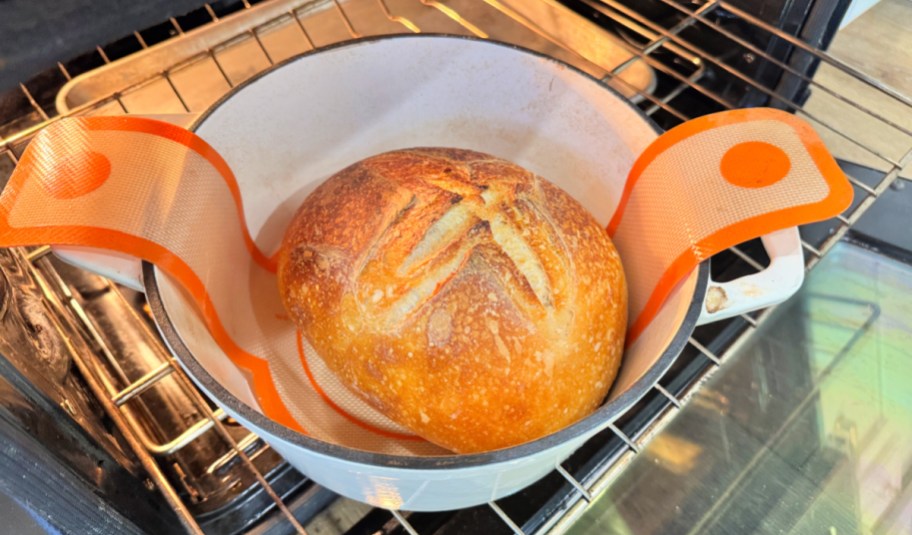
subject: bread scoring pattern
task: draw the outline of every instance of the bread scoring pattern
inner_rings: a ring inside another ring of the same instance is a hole
[[[525,442],[559,429],[595,410],[606,394],[619,367],[626,324],[626,288],[619,258],[605,231],[581,205],[553,184],[509,162],[469,150],[421,148],[386,153],[360,161],[329,178],[305,200],[288,229],[279,259],[279,284],[287,310],[323,361],[360,397],[398,423],[436,444],[461,452],[489,450]]]
[[[472,255],[478,255],[491,263],[490,275],[506,290],[511,302],[529,322],[543,315],[552,316],[557,302],[554,292],[568,289],[566,278],[574,269],[566,247],[556,232],[548,214],[542,213],[543,197],[537,176],[527,172],[518,177],[501,169],[507,162],[478,157],[459,166],[448,165],[444,159],[438,168],[426,168],[421,182],[413,183],[407,178],[388,178],[393,181],[404,180],[402,185],[413,193],[396,211],[396,217],[385,227],[361,260],[354,283],[359,301],[365,312],[378,320],[388,329],[398,329],[437,294],[462,270],[466,268]],[[423,160],[436,152],[419,150],[408,152]],[[557,267],[550,278],[543,265],[547,261]],[[533,235],[545,237],[537,242],[529,238]],[[383,285],[373,284],[382,279]]]

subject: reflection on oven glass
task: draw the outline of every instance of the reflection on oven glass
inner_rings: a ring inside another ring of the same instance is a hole
[[[40,524],[41,520],[29,512],[17,502],[2,492],[0,492],[0,516],[3,520],[3,530],[7,533],[15,533],[21,535],[41,535],[52,532],[50,526],[43,526]]]
[[[912,267],[857,246],[841,243],[813,270],[801,292],[787,304],[780,306],[750,341],[728,357],[721,370],[576,523],[570,533],[664,534],[793,533],[853,534],[857,533],[912,534],[912,448],[912,391],[908,388],[912,375],[912,301]]]

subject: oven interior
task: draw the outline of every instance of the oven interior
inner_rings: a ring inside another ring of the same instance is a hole
[[[10,33],[7,71],[22,76],[0,88],[0,180],[5,182],[33,133],[59,117],[89,114],[199,114],[232,87],[291,56],[352,38],[406,32],[456,33],[514,43],[567,61],[626,95],[665,129],[694,117],[729,108],[772,105],[810,120],[833,151],[856,189],[853,205],[837,218],[800,229],[810,276],[805,289],[786,305],[698,328],[674,366],[642,400],[545,478],[516,495],[473,509],[435,513],[379,510],[335,495],[293,470],[257,436],[244,429],[199,393],[158,337],[142,295],[61,262],[44,248],[0,250],[0,475],[0,490],[35,515],[24,522],[60,532],[193,533],[504,533],[621,532],[620,523],[631,533],[723,532],[771,517],[780,505],[772,496],[764,502],[744,482],[781,457],[811,459],[819,481],[829,480],[847,449],[832,437],[850,437],[851,418],[842,414],[838,429],[821,430],[822,379],[865,344],[865,337],[898,312],[880,304],[885,295],[901,295],[912,243],[903,221],[912,203],[905,183],[912,154],[912,99],[893,87],[890,71],[860,68],[870,56],[849,46],[835,53],[849,1],[557,0],[245,0],[241,2],[151,2],[143,9],[126,8],[119,22],[103,12],[104,3],[48,11],[62,39],[27,24],[35,10],[13,2]],[[716,255],[710,264],[715,280],[727,280],[762,269],[768,260],[758,240]],[[864,297],[822,290],[846,264],[869,273],[869,281],[889,274],[896,288]],[[894,501],[876,520],[886,527],[905,518],[912,463],[906,465]],[[815,321],[839,326],[831,361],[817,362]],[[744,452],[720,465],[696,461],[702,443]],[[705,471],[721,465],[710,504],[692,493],[694,479],[706,485]],[[777,516],[778,528],[799,529],[810,521],[805,509]],[[741,428],[750,428],[760,446],[727,444]],[[637,503],[660,495],[666,506],[648,516]]]

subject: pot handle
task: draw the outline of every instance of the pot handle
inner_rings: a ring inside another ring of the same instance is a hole
[[[144,293],[142,278],[142,262],[137,258],[113,251],[75,246],[51,246],[52,252],[63,261],[75,266],[98,274],[126,287]],[[189,128],[201,114],[195,113],[135,115],[132,116],[168,122],[184,128]]]
[[[710,279],[697,325],[701,325],[725,319],[780,303],[792,296],[800,287],[804,279],[805,267],[799,232],[797,227],[790,227],[762,236],[761,240],[770,260],[769,266],[758,272],[724,283]]]
[[[142,261],[136,258],[122,253],[106,250],[75,246],[51,246],[52,252],[63,261],[76,267],[90,271],[112,280],[121,285],[140,292],[144,292],[142,280]]]

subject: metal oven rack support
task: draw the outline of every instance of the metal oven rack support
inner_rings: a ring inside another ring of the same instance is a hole
[[[658,95],[627,86],[642,97],[645,111],[651,115],[661,109],[682,122],[692,117],[676,105],[675,100],[685,90],[695,91],[728,109],[734,105],[702,83],[707,64],[724,71],[810,119],[820,127],[851,142],[888,166],[878,183],[872,186],[849,177],[862,195],[862,200],[837,218],[835,231],[818,247],[803,242],[809,269],[815,265],[850,229],[899,176],[900,171],[912,161],[912,131],[840,94],[839,90],[822,85],[714,22],[713,15],[722,11],[780,39],[895,101],[912,113],[912,100],[846,63],[766,23],[726,1],[712,0],[692,10],[670,0],[660,1],[682,14],[682,20],[670,28],[662,27],[614,0],[583,0],[590,8],[638,33],[646,43],[641,45],[622,43],[634,57],[614,68],[603,81],[627,84],[618,75],[639,59],[676,82],[674,87]],[[245,453],[258,439],[252,434],[236,442],[221,423],[227,416],[220,410],[212,410],[171,356],[163,353],[160,366],[134,381],[112,376],[104,366],[74,353],[74,360],[107,412],[135,450],[152,483],[159,488],[191,534],[203,532],[155,461],[156,456],[177,451],[205,432],[216,432],[231,446],[231,456],[237,456],[253,472],[291,527],[301,533],[304,529]],[[683,30],[695,26],[709,29],[877,121],[910,139],[909,148],[899,159],[886,155],[851,133],[833,126],[759,83],[683,37]],[[756,315],[743,315],[746,329],[726,353],[718,356],[692,336],[688,344],[707,360],[702,374],[681,390],[673,393],[658,383],[654,389],[667,402],[658,417],[632,437],[613,424],[608,427],[626,446],[626,450],[581,481],[561,465],[554,468],[575,489],[576,497],[562,512],[538,527],[537,532],[561,532],[571,525],[595,496],[602,492],[710,377],[730,353],[739,347],[768,316],[769,310]],[[202,61],[212,61],[230,88],[235,85],[218,57],[219,51],[242,42],[256,42],[270,66],[275,64],[260,36],[263,29],[282,22],[295,24],[308,50],[316,47],[299,14],[314,1],[290,2],[284,14],[246,30],[186,60],[103,97],[77,107],[61,116],[50,117],[22,83],[21,90],[41,121],[0,141],[0,157],[17,164],[17,149],[42,127],[64,116],[87,114],[115,102],[122,113],[130,113],[123,97],[147,85],[164,79],[185,111],[192,111],[172,79],[173,74]],[[197,408],[206,416],[166,443],[153,442],[143,431],[132,414],[129,403],[171,375],[192,393]],[[61,278],[50,277],[34,272],[49,300],[76,318],[111,361],[115,358],[106,348],[92,321]],[[550,35],[519,12],[499,0],[483,1],[530,31],[575,55],[577,51]],[[487,32],[442,0],[416,0],[429,9],[435,9],[478,37],[488,38]],[[375,0],[384,17],[410,32],[422,32],[418,24],[396,12],[385,0]],[[659,50],[672,53],[695,68],[691,75],[681,75],[654,57]],[[341,1],[333,0],[331,6],[353,39],[361,36]],[[488,505],[514,533],[523,534],[523,528],[495,502]],[[48,246],[22,253],[33,264],[45,263]],[[407,533],[418,533],[408,520],[408,512],[391,511],[395,519]],[[737,247],[730,251],[758,271],[762,266]],[[220,21],[213,7],[205,5],[214,25]],[[169,19],[177,34],[185,33],[176,19]],[[141,48],[148,48],[140,32],[133,33]],[[96,51],[107,64],[110,60],[100,45]],[[63,64],[57,63],[61,74],[69,81],[70,76]],[[54,272],[47,265],[40,273]],[[244,0],[245,10],[252,7]]]

